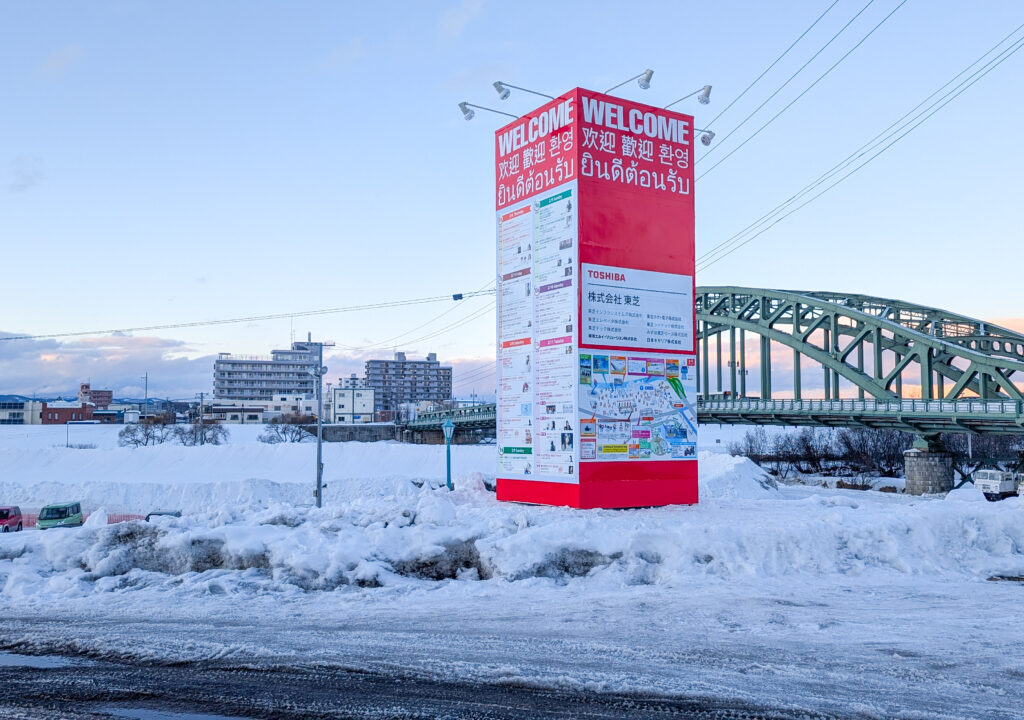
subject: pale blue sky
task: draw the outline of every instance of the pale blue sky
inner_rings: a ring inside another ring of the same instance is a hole
[[[6,288],[0,306],[0,332],[21,334],[127,327],[354,305],[478,289],[494,277],[492,134],[503,118],[482,112],[467,124],[455,106],[461,99],[522,114],[540,99],[517,92],[503,104],[489,84],[497,78],[555,95],[576,85],[602,90],[649,67],[655,71],[651,90],[623,87],[622,96],[660,106],[707,83],[713,84],[712,105],[679,104],[702,127],[732,100],[832,2],[435,2],[382,3],[298,2],[0,2],[0,256]],[[850,180],[698,276],[698,283],[837,290],[899,297],[992,320],[1024,317],[1024,288],[1006,269],[1019,267],[1024,229],[1020,214],[1024,57],[1021,51]],[[1024,21],[1024,5],[1016,0],[971,2],[911,0],[782,117],[696,185],[698,255],[737,232],[897,119]],[[153,394],[183,396],[209,388],[215,352],[264,353],[308,332],[346,346],[363,346],[409,332],[381,350],[354,351],[331,360],[331,375],[361,369],[363,358],[400,349],[456,362],[456,375],[494,358],[493,314],[486,312],[449,332],[419,340],[488,306],[477,298],[423,328],[446,304],[248,324],[144,333],[144,337],[0,343],[0,392],[66,392],[81,379],[128,394],[148,369]],[[721,139],[868,2],[840,0],[815,29],[745,97],[714,125]],[[803,90],[900,2],[877,0],[764,110],[697,167],[698,175]],[[490,392],[486,376],[457,389]]]

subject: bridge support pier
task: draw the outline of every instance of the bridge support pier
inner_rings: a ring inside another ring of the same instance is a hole
[[[952,457],[936,436],[924,436],[916,439],[913,447],[904,453],[906,493],[912,495],[936,494],[949,492],[953,487],[953,477]]]

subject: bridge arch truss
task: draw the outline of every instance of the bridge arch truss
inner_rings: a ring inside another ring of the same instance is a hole
[[[1024,335],[989,323],[938,309],[890,299],[840,293],[774,290],[726,286],[707,286],[697,288],[698,390],[703,404],[786,400],[800,402],[810,397],[834,403],[846,400],[873,401],[886,404],[908,400],[947,403],[943,415],[955,415],[958,403],[995,402],[1017,407],[1018,425],[1009,431],[1021,432],[1019,408],[1024,401]],[[804,365],[821,374],[821,380],[808,382]]]

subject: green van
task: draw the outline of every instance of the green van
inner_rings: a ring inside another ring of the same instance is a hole
[[[37,528],[41,530],[58,527],[66,527],[81,526],[84,520],[79,502],[72,502],[49,505],[40,510],[37,521]]]

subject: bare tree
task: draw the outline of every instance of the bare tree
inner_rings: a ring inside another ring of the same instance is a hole
[[[806,475],[860,475],[871,474],[888,477],[899,476],[903,470],[903,453],[912,445],[912,435],[895,430],[804,428],[794,432],[780,432],[769,438],[762,427],[747,433],[743,441],[729,447],[733,454],[746,456],[782,478],[795,471]]]
[[[175,436],[180,443],[186,446],[209,445],[217,445],[224,444],[230,436],[227,428],[216,422],[207,421],[202,423],[180,425],[175,428]]]
[[[980,468],[987,466],[1007,470],[1018,470],[1024,466],[1024,445],[1018,437],[1007,435],[982,435],[972,436],[968,440],[968,435],[961,433],[948,433],[941,436],[942,442],[952,456],[953,469],[966,479]]]
[[[912,434],[890,429],[868,429],[864,428],[852,429],[844,428],[837,432],[837,453],[840,463],[854,472],[860,474],[868,473],[886,477],[897,477],[903,474],[904,452],[912,446],[913,438]]]
[[[290,415],[271,420],[258,438],[259,441],[270,444],[275,444],[285,442],[302,442],[315,440],[316,436],[305,429],[302,425],[309,425],[316,422],[315,416]]]
[[[141,422],[127,425],[118,433],[118,441],[120,446],[131,447],[138,447],[162,444],[172,437],[174,429],[165,416],[154,416]]]

